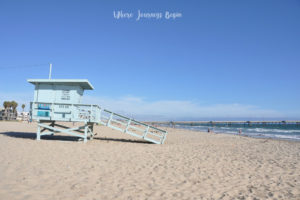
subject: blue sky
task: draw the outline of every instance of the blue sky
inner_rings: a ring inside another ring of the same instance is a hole
[[[86,103],[97,103],[107,108],[143,119],[216,119],[220,118],[241,119],[300,119],[300,95],[299,90],[300,78],[300,1],[292,0],[238,1],[118,1],[0,1],[0,102],[14,99],[21,103],[27,103],[32,99],[33,86],[25,81],[29,78],[48,78],[48,62],[53,63],[53,78],[88,78],[96,90],[85,93]],[[135,20],[138,10],[145,12],[175,12],[182,13],[182,17],[174,20],[160,19],[149,19]],[[134,14],[133,19],[114,19],[113,11],[130,12]]]

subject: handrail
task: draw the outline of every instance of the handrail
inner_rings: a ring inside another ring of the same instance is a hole
[[[30,103],[41,104],[49,104],[60,105],[58,104],[64,105],[68,105],[83,106],[93,106],[101,108],[99,105],[95,104],[80,104],[74,103],[76,104],[70,103],[57,103],[43,102],[32,102]]]
[[[144,123],[142,122],[137,121],[135,120],[121,115],[105,109],[103,111],[110,113],[112,113],[117,116],[121,117],[128,120],[132,120],[132,122],[142,125],[146,126],[150,126],[149,127],[158,131],[166,132],[166,131],[155,127]]]

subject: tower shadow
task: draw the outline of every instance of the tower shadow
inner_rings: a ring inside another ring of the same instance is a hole
[[[27,139],[32,140],[36,140],[36,133],[32,132],[2,132],[1,135],[3,135],[14,138]],[[70,141],[82,141],[82,138],[77,137],[73,136],[57,135],[43,135],[45,136],[41,136],[41,140],[51,140]],[[150,142],[141,140],[123,139],[115,138],[99,137],[95,137],[92,139],[96,140],[105,141],[119,142],[130,143],[136,143],[149,144],[153,144]]]

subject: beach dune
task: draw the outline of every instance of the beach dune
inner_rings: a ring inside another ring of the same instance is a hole
[[[36,123],[29,124],[20,122],[0,122],[0,199],[44,199],[73,199],[95,200],[100,199],[300,199],[300,142],[265,139],[257,139],[232,135],[205,133],[167,128],[168,136],[164,145],[151,144],[103,126],[96,126],[94,130],[97,134],[94,140],[84,143],[73,137],[61,135],[42,137],[41,141],[35,141]]]

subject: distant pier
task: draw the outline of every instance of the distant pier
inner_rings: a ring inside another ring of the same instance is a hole
[[[152,122],[155,123],[160,124],[173,126],[178,125],[197,126],[242,126],[246,127],[246,126],[250,127],[252,126],[256,127],[279,126],[291,126],[300,127],[300,121],[288,121],[282,120],[284,121],[180,121],[160,122]]]

